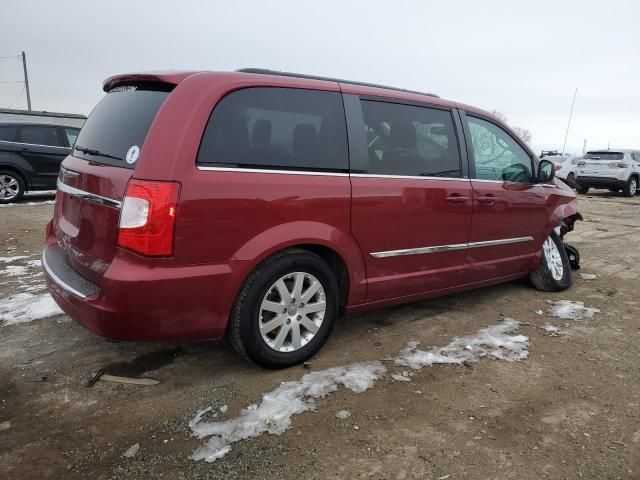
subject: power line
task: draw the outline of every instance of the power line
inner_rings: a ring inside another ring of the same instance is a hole
[[[17,81],[0,81],[0,84],[15,84],[24,83],[24,80],[21,80]]]
[[[11,55],[7,56],[0,56],[0,60],[1,59],[18,58],[22,56],[20,55]]]
[[[20,99],[25,90],[26,86],[27,85],[23,85],[23,86],[18,96],[14,101],[8,108],[11,109]]]

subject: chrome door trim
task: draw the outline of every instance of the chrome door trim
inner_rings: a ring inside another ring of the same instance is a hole
[[[42,265],[47,274],[54,280],[54,282],[64,290],[69,292],[83,299],[87,299],[87,296],[72,287],[66,283],[55,274],[49,266],[46,260],[46,248],[43,252],[41,260]]]
[[[298,175],[319,176],[323,176],[346,177],[350,175],[347,173],[334,172],[312,171],[288,170],[276,169],[263,169],[249,168],[227,167],[214,167],[201,165],[197,165],[198,170],[207,171],[233,172],[248,173],[260,173],[275,174]]]
[[[428,176],[412,176],[398,175],[376,174],[372,174],[366,173],[362,174],[356,173],[352,173],[350,177],[367,178],[377,178],[400,179],[425,180],[432,180],[455,181],[461,181],[468,182],[471,180],[466,177],[450,177]]]
[[[535,239],[531,236],[524,237],[521,237],[484,241],[459,244],[453,244],[437,246],[398,250],[377,252],[370,253],[370,255],[376,258],[384,258],[411,255],[437,253],[451,251],[462,250],[492,246],[529,242]]]
[[[85,191],[69,186],[57,179],[57,189],[62,192],[70,195],[73,197],[79,198],[90,202],[106,206],[121,209],[122,202]]]
[[[52,145],[37,144],[21,142],[13,141],[0,141],[0,142],[16,144],[17,145],[24,145],[40,147],[53,148],[67,150],[71,150],[71,147]],[[43,125],[46,126],[48,125]],[[70,127],[73,128],[75,127]]]

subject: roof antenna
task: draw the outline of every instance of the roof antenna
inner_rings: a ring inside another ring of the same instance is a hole
[[[564,142],[562,151],[562,155],[564,155],[568,136],[570,126],[576,98],[577,94],[578,88],[576,88],[574,94],[570,112],[570,114],[567,128]]]

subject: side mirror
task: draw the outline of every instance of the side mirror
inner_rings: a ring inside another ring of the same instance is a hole
[[[506,182],[525,183],[531,183],[531,174],[529,169],[525,165],[519,164],[514,164],[509,166],[502,169],[502,180]]]
[[[536,179],[536,183],[548,183],[555,178],[555,165],[551,161],[545,160],[541,160],[538,166],[538,170]]]

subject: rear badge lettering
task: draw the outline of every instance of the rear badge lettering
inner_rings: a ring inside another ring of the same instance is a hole
[[[140,148],[136,145],[134,145],[129,148],[126,154],[125,159],[128,164],[134,164],[137,160],[140,152]]]

